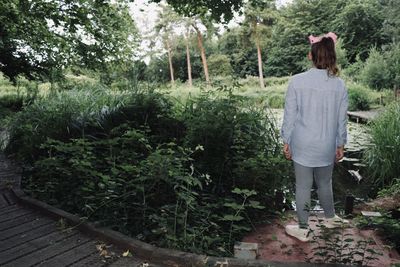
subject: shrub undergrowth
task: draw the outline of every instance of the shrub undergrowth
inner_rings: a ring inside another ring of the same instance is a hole
[[[276,189],[286,189],[290,175],[287,161],[281,157],[278,135],[272,118],[265,109],[254,106],[249,98],[233,95],[231,90],[215,94],[203,93],[180,104],[167,95],[153,92],[109,93],[103,90],[94,91],[71,90],[66,92],[54,93],[45,98],[39,99],[16,115],[10,123],[10,140],[6,151],[24,160],[30,167],[24,176],[23,186],[33,196],[74,213],[140,239],[162,246],[211,255],[230,255],[234,241],[239,240],[256,223],[267,219],[281,203],[273,203]]]
[[[369,92],[362,86],[355,84],[349,85],[348,98],[349,103],[348,110],[352,111],[363,110],[370,110],[371,98],[369,95]]]

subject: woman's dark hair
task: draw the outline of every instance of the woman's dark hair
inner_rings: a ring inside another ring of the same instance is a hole
[[[339,74],[339,70],[336,63],[337,57],[336,59],[335,45],[333,39],[329,37],[323,37],[320,41],[311,45],[311,50],[312,60],[316,68],[321,69],[327,69],[329,75],[337,76]]]

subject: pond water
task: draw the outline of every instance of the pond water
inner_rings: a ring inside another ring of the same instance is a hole
[[[357,123],[350,121],[348,123],[348,141],[346,147],[346,153],[352,153],[361,151],[367,147],[369,142],[369,136],[367,132],[367,125],[365,124]],[[282,125],[283,119],[283,109],[271,109],[271,112],[276,122],[277,127],[280,129]]]
[[[365,167],[361,160],[363,151],[368,147],[369,141],[369,135],[367,131],[367,125],[348,121],[348,141],[345,147],[345,158],[335,166],[333,177],[333,187],[334,191],[335,205],[339,211],[343,209],[346,196],[350,195],[355,197],[358,202],[368,198],[368,194],[370,191],[371,186],[364,178],[360,179],[364,174]],[[283,109],[271,109],[271,112],[275,119],[277,127],[280,129],[283,119]],[[319,209],[318,203],[313,209]],[[313,198],[316,199],[316,194],[313,192]]]

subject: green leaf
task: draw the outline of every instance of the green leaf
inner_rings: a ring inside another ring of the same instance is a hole
[[[248,207],[259,209],[263,209],[266,207],[259,204],[261,203],[258,201],[256,201],[250,200],[248,205],[250,206]]]
[[[229,207],[235,210],[239,210],[243,208],[243,206],[233,202],[229,203],[224,203],[225,208],[226,207]]]
[[[224,215],[222,219],[224,221],[240,221],[244,219],[242,216],[236,215]]]

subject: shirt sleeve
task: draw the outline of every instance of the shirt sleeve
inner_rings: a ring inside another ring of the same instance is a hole
[[[338,128],[336,140],[337,147],[342,146],[344,146],[347,142],[347,120],[348,100],[348,93],[346,88],[344,92],[339,108],[338,124]]]
[[[285,99],[284,116],[283,122],[281,130],[281,135],[284,142],[285,143],[290,143],[290,138],[296,122],[298,109],[295,90],[294,90],[292,81],[290,81],[289,84]]]

